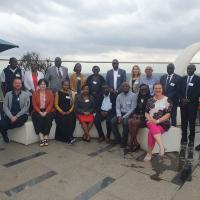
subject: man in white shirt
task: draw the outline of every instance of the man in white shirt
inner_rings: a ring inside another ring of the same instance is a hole
[[[110,143],[111,127],[111,121],[114,116],[115,116],[116,112],[115,108],[116,100],[116,94],[110,91],[110,89],[108,85],[103,85],[102,88],[103,92],[103,96],[102,96],[99,104],[97,107],[97,111],[95,116],[94,123],[98,132],[99,136],[99,142],[101,142],[105,140],[106,139],[106,143]],[[106,127],[107,131],[106,138],[103,130],[101,124],[102,120],[103,121],[106,120]]]
[[[20,78],[22,81],[23,83],[23,78],[24,74],[22,70],[18,67],[18,63],[16,58],[15,57],[11,57],[9,60],[9,65],[4,69],[3,70],[1,74],[1,87],[4,97],[5,95],[5,94],[13,89],[13,80],[16,78]]]

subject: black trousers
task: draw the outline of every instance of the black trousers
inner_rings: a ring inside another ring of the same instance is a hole
[[[176,126],[177,124],[177,119],[176,121],[177,115],[177,104],[173,103],[171,114],[171,120],[172,126]]]
[[[184,106],[182,106],[180,107],[181,113],[181,121],[182,137],[182,141],[187,141],[188,139],[188,132],[187,134],[188,122],[189,124],[189,131],[190,129],[189,139],[190,141],[194,141],[195,137],[195,124],[197,112],[198,103],[194,102],[196,103],[190,103]]]
[[[117,117],[115,116],[111,121],[111,125],[112,131],[115,137],[116,142],[119,143],[123,144],[127,144],[128,140],[128,121],[129,117],[124,118],[122,124],[123,127],[122,136],[121,135],[119,132],[118,127]]]
[[[106,137],[109,138],[110,138],[111,132],[111,121],[112,119],[115,115],[111,113],[107,113],[109,114],[105,117],[102,116],[100,112],[97,112],[94,119],[94,123],[96,128],[99,135],[99,137],[105,137],[102,127],[101,122],[105,120],[106,120],[106,125],[107,133]]]
[[[42,117],[39,113],[33,112],[32,116],[32,120],[35,131],[37,135],[40,133],[44,134],[45,135],[49,135],[51,127],[52,127],[53,113],[49,113],[44,117]]]
[[[17,119],[14,123],[11,123],[11,120],[6,116],[3,117],[0,121],[0,131],[2,134],[6,134],[6,133],[8,129],[12,129],[23,126],[26,121],[27,121],[28,117],[28,116],[29,115],[26,114],[22,115],[19,117]]]
[[[72,112],[68,115],[66,115],[64,116],[57,112],[55,117],[56,125],[55,139],[61,141],[65,142],[69,142],[73,139],[73,135],[76,125],[76,117],[74,112]]]
[[[30,100],[29,113],[31,114],[33,110],[32,100],[32,96],[30,96]]]

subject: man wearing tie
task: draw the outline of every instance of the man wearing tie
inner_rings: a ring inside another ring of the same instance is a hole
[[[196,75],[194,73],[196,70],[196,66],[192,64],[189,64],[187,68],[187,75],[180,78],[179,91],[180,100],[181,120],[182,137],[181,142],[182,145],[187,145],[187,142],[189,147],[193,147],[194,146],[195,132],[195,123],[197,111],[198,103],[199,103],[200,87],[200,78]],[[190,131],[189,138],[189,144],[188,141],[188,133],[187,135],[188,121],[189,123],[189,127]]]
[[[163,87],[164,95],[168,97],[172,102],[173,104],[171,116],[172,122],[172,126],[176,126],[176,125],[177,107],[179,102],[178,93],[178,85],[180,78],[180,76],[174,73],[175,67],[173,63],[169,63],[167,66],[167,74],[166,74],[162,76],[161,77],[160,81]]]
[[[113,91],[117,93],[119,92],[121,84],[126,81],[126,71],[122,69],[119,68],[119,63],[117,59],[114,59],[112,62],[113,69],[109,70],[106,75],[106,82],[110,88],[112,88]]]
[[[54,62],[55,64],[55,66],[48,68],[47,72],[46,73],[45,78],[50,84],[50,89],[55,93],[59,91],[61,89],[62,83],[65,80],[69,80],[68,71],[69,70],[65,67],[61,66],[61,64],[62,62],[60,57],[56,57]]]

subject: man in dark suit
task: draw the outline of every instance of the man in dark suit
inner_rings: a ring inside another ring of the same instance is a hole
[[[99,142],[101,142],[105,140],[106,139],[106,143],[110,143],[111,127],[111,122],[112,118],[116,115],[116,95],[115,93],[110,91],[110,89],[108,85],[104,85],[102,86],[103,94],[100,99],[97,103],[98,103],[97,109],[94,121],[94,123],[98,132],[99,136]],[[105,137],[102,127],[101,122],[104,120],[106,120],[106,127],[107,131],[106,138]]]
[[[106,75],[106,82],[110,88],[112,88],[117,94],[119,91],[120,87],[122,84],[122,83],[126,81],[126,71],[122,69],[119,68],[119,63],[117,59],[114,59],[112,62],[113,69],[109,70]]]
[[[178,93],[178,86],[180,78],[180,76],[174,73],[175,67],[173,63],[169,63],[167,66],[167,74],[166,74],[162,76],[161,77],[160,81],[163,87],[164,95],[166,96],[172,101],[173,105],[171,115],[172,122],[172,126],[176,126],[176,125],[177,107],[179,102]]]
[[[180,78],[179,87],[180,106],[181,114],[181,121],[182,135],[181,144],[183,145],[187,145],[187,142],[189,147],[193,147],[194,146],[195,132],[195,123],[197,111],[198,103],[199,103],[200,87],[200,78],[196,75],[194,73],[196,70],[196,66],[192,64],[189,64],[187,68],[187,75]],[[188,125],[188,121],[189,123],[189,127],[190,131],[189,138],[189,144],[188,141],[187,131]]]

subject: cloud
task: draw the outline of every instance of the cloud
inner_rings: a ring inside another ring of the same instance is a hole
[[[21,0],[17,1],[11,0],[1,1],[0,14],[0,32],[1,38],[18,44],[20,48],[14,51],[20,56],[27,51],[36,51],[47,57],[53,57],[58,55],[66,57],[72,55],[82,56],[93,55],[96,59],[96,55],[111,55],[110,52],[116,57],[120,57],[119,52],[124,52],[130,55],[139,51],[147,49],[150,51],[158,50],[162,51],[167,49],[174,53],[180,49],[200,40],[200,27],[199,25],[200,17],[199,13],[200,9],[200,2],[197,0],[186,1],[186,0],[169,1],[155,0],[151,1],[147,0],[139,1],[141,0],[106,0],[108,1],[94,0],[90,1],[86,0],[37,0],[29,1]],[[9,55],[11,51],[10,50],[2,55]]]

